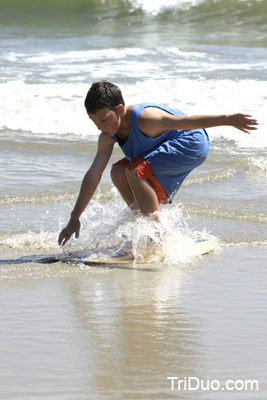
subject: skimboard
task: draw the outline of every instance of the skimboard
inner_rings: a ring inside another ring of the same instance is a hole
[[[55,255],[43,257],[39,262],[46,263],[64,262],[71,263],[82,263],[86,265],[97,266],[102,265],[118,265],[133,264],[134,260],[127,255],[117,255],[106,258],[78,257],[80,256],[69,254],[58,254],[60,255]],[[216,248],[218,244],[218,240],[197,239],[190,245],[186,245],[187,251],[192,250],[192,256],[198,256],[206,254],[210,252]]]
[[[215,240],[208,240],[196,239],[194,245],[193,245],[197,255],[203,255],[207,254],[213,250],[218,246],[218,241],[214,239]]]

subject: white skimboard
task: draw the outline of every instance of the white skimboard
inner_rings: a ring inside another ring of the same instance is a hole
[[[44,257],[40,260],[43,263],[65,262],[70,263],[82,263],[86,265],[92,265],[90,266],[99,265],[114,265],[129,264],[133,264],[134,260],[130,256],[126,255],[121,256],[121,255],[112,256],[107,258],[103,258],[79,257],[75,255],[70,255],[61,254],[59,255],[55,255]],[[192,245],[192,256],[195,256],[207,254],[216,248],[218,244],[218,240],[196,239]],[[186,250],[188,253],[188,247],[191,247],[191,246],[186,245]]]

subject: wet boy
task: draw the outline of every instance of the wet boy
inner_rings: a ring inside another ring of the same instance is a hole
[[[80,228],[79,218],[91,199],[100,181],[103,172],[111,156],[114,145],[117,141],[125,155],[125,158],[114,164],[111,170],[111,177],[114,184],[129,207],[135,210],[140,210],[143,215],[149,216],[159,210],[159,203],[170,202],[186,177],[192,170],[204,162],[208,154],[209,146],[209,139],[205,129],[225,125],[232,126],[245,132],[256,129],[257,121],[249,115],[241,114],[205,116],[186,116],[176,109],[153,103],[144,103],[126,107],[120,89],[114,84],[103,81],[92,84],[85,100],[85,106],[89,117],[101,132],[98,141],[97,153],[91,166],[85,175],[82,183],[79,195],[67,226],[61,232],[58,239],[58,243],[64,245],[74,233],[78,239]]]

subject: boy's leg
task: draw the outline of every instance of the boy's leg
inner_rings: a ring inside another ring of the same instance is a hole
[[[138,177],[136,174],[136,169],[128,170],[127,168],[126,173],[127,180],[134,196],[136,202],[142,214],[147,215],[151,214],[159,210],[159,205],[157,196],[155,191],[149,181],[143,178]]]
[[[113,183],[117,188],[128,205],[132,205],[131,208],[140,210],[142,214],[147,216],[159,211],[159,203],[167,199],[167,195],[161,185],[157,182],[152,170],[144,159],[137,159],[132,162],[125,165],[124,163],[116,164],[112,165],[111,175]],[[150,238],[148,238],[147,244],[138,250],[139,255],[142,259],[149,260],[153,257],[159,258],[163,258],[164,254],[161,245]],[[132,248],[123,251],[129,255],[133,256]],[[153,215],[153,219],[158,219],[158,214]],[[144,167],[140,169],[140,165]]]
[[[117,164],[117,165],[112,166],[111,173],[111,178],[114,185],[116,186],[120,193],[122,197],[129,207],[133,210],[138,210],[139,208],[137,204],[131,188],[128,182],[126,175],[126,170],[125,165],[121,164]]]
[[[153,214],[154,212],[159,211],[159,204],[167,199],[168,197],[162,186],[158,182],[149,164],[141,156],[128,163],[123,160],[121,160],[112,166],[111,174],[112,180],[114,184],[120,192],[123,198],[132,209],[139,210],[145,215]]]

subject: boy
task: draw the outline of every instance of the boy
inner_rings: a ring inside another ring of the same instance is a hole
[[[115,85],[105,81],[93,83],[84,102],[89,117],[101,132],[98,141],[98,148],[94,161],[84,177],[79,195],[67,226],[61,232],[58,239],[59,245],[64,245],[75,232],[75,238],[79,238],[80,224],[79,218],[91,199],[100,181],[103,172],[111,156],[114,145],[117,141],[126,157],[113,165],[111,171],[111,177],[114,184],[129,207],[134,210],[140,210],[142,214],[148,216],[159,211],[159,203],[170,202],[186,177],[192,170],[204,162],[208,154],[209,146],[209,139],[205,129],[218,126],[229,125],[248,133],[256,129],[257,121],[249,115],[240,114],[207,116],[194,116],[188,117],[176,109],[153,103],[145,103],[126,107],[120,89]]]

